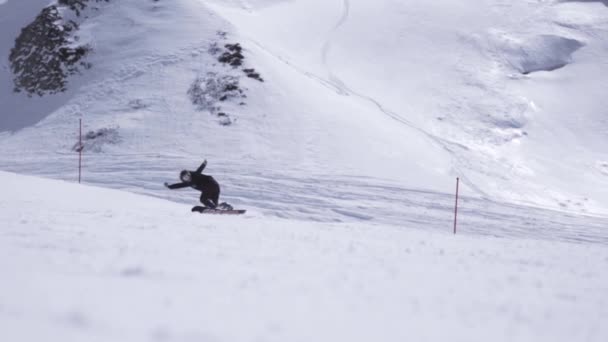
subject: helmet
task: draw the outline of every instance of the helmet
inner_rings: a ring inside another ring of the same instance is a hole
[[[184,170],[180,172],[180,179],[184,182],[191,182],[192,178],[191,176],[191,172],[186,170]]]

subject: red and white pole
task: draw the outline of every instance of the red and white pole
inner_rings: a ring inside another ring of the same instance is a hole
[[[79,150],[78,148],[79,154],[79,163],[78,167],[79,169],[78,178],[78,182],[81,183],[81,179],[82,159],[82,152],[83,148],[82,141],[82,119],[79,119]]]
[[[459,187],[459,177],[457,177],[456,191],[455,204],[454,224],[453,233],[456,234],[457,230],[457,219],[458,205]]]

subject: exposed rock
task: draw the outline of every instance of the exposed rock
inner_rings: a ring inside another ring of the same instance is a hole
[[[45,7],[32,23],[22,29],[9,56],[10,65],[14,76],[15,92],[25,91],[29,96],[35,94],[41,96],[65,91],[67,87],[67,80],[69,76],[78,73],[83,69],[87,69],[92,66],[84,60],[91,49],[87,44],[77,44],[78,38],[76,34],[79,27],[78,22],[62,17],[62,9],[70,10],[79,16],[89,3],[106,2],[110,0],[59,0],[57,5]]]
[[[241,66],[243,63],[244,57],[242,53],[242,47],[237,43],[235,44],[226,44],[225,47],[228,51],[225,52],[217,59],[222,63],[235,67]]]
[[[71,47],[69,38],[71,33],[78,28],[77,24],[71,21],[61,25],[61,19],[57,6],[51,6],[42,10],[39,16],[31,24],[24,28],[15,43],[15,47],[10,52],[9,59],[13,73],[16,92],[25,91],[30,95],[35,94],[41,96],[45,94],[52,94],[66,90],[66,80],[68,76],[78,72],[80,67],[87,68],[91,66],[81,60],[91,49],[87,46]]]
[[[261,77],[259,73],[254,70],[256,69],[251,68],[249,69],[243,69],[243,71],[247,76],[248,77],[257,80],[261,82],[264,82],[263,78]]]

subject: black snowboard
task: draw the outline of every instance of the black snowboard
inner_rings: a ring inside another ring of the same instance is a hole
[[[224,209],[213,209],[201,206],[194,206],[191,211],[194,212],[198,212],[204,214],[209,214],[238,215],[243,214],[247,211],[246,210]]]

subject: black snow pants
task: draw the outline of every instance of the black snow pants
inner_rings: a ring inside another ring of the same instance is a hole
[[[217,190],[208,191],[204,191],[201,193],[200,202],[206,207],[215,209],[217,207],[219,199],[220,192],[218,188]]]

